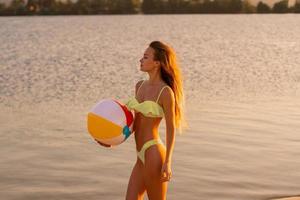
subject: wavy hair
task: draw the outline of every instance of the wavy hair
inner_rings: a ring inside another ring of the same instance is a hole
[[[159,61],[161,65],[160,69],[160,73],[162,78],[167,85],[170,86],[174,93],[175,101],[175,125],[177,129],[178,129],[180,133],[182,132],[182,128],[186,126],[186,123],[184,117],[184,98],[182,78],[181,72],[179,66],[177,62],[175,51],[169,46],[159,41],[152,41],[149,46],[154,49],[154,60]]]

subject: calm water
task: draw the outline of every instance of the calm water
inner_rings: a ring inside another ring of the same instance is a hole
[[[118,98],[126,98],[128,94],[132,92],[135,81],[144,76],[138,72],[139,60],[148,44],[153,40],[161,40],[171,44],[177,52],[185,78],[187,100],[230,98],[270,96],[300,96],[300,15],[194,15],[174,15],[170,16],[162,15],[160,16],[93,16],[47,17],[0,18],[0,42],[1,52],[0,56],[1,74],[1,102],[7,105],[18,103],[32,103],[49,102],[58,98],[63,101],[71,103],[75,101],[77,105],[110,95],[118,94]]]
[[[226,200],[259,200],[279,196],[300,195],[300,189],[300,49],[300,15],[156,15],[154,16],[98,16],[16,17],[0,18],[0,89],[1,127],[0,196],[12,199],[124,199],[129,174],[135,158],[133,138],[111,151],[96,147],[86,133],[85,122],[85,114],[99,99],[112,97],[123,100],[132,95],[135,82],[148,76],[139,72],[139,60],[148,44],[154,40],[162,40],[172,45],[177,53],[184,77],[187,112],[190,128],[185,135],[178,137],[174,154],[174,179],[169,188],[169,199]]]

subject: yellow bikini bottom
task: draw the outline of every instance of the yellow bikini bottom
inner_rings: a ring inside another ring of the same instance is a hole
[[[160,140],[162,139],[154,139],[150,140],[145,143],[144,144],[141,149],[140,151],[137,151],[137,155],[140,160],[141,160],[144,165],[145,163],[145,151],[149,148],[154,145],[160,144],[164,145],[162,141]]]

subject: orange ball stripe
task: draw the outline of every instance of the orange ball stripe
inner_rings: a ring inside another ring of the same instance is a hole
[[[90,112],[89,114],[88,112],[88,130],[89,132],[94,138],[99,140],[104,139],[108,139],[119,136],[122,134],[123,128],[106,119],[99,116],[95,114]]]

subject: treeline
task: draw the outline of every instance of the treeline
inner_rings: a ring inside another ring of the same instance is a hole
[[[26,4],[24,0],[12,0],[11,5],[6,8],[4,4],[0,5],[0,15],[72,15],[107,14],[133,14],[138,13],[140,5],[140,0],[78,0],[74,2],[70,0],[27,0]]]
[[[288,7],[288,0],[283,0],[276,3],[271,7],[263,2],[259,2],[256,6],[252,5],[249,0],[142,0],[78,0],[74,2],[70,0],[29,0],[25,2],[25,0],[12,0],[11,4],[7,6],[4,4],[0,4],[0,15],[73,15],[118,14],[135,14],[139,13],[148,14],[180,14],[197,13],[201,14],[218,13],[300,13],[300,0],[296,1],[295,5]]]

